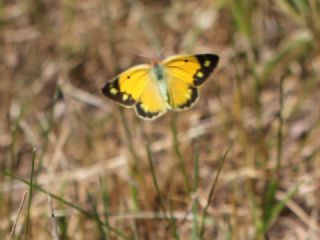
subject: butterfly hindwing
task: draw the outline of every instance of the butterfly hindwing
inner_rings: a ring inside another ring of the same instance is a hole
[[[199,86],[206,80],[217,65],[219,58],[216,54],[199,54],[197,55],[179,55],[168,58],[163,63],[166,69],[167,75],[167,79],[169,91],[169,103],[174,110],[180,110],[185,109],[190,107],[194,104],[198,97],[198,92],[197,87]]]
[[[160,90],[157,84],[154,80],[155,79],[151,79],[148,85],[143,92],[139,100],[135,106],[135,110],[139,117],[146,119],[153,119],[160,116],[166,112],[167,110],[167,104],[165,100],[162,96],[160,92]]]
[[[197,88],[183,81],[179,78],[175,78],[174,76],[170,75],[168,75],[168,79],[169,99],[169,103],[172,109],[175,110],[181,110],[189,108],[195,103],[198,97],[198,92]]]

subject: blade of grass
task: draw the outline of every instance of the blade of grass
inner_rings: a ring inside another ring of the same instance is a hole
[[[30,216],[31,206],[33,191],[33,184],[34,176],[35,164],[36,152],[36,148],[33,148],[32,165],[30,177],[29,186],[29,190],[28,203],[26,221],[25,225],[26,229],[25,234],[25,239],[32,239],[31,222]]]
[[[130,154],[134,161],[134,168],[133,170],[137,173],[139,172],[137,167],[140,161],[140,159],[137,154],[133,145],[131,131],[130,133],[130,129],[127,123],[129,123],[128,122],[123,112],[123,109],[121,108],[117,108],[119,109],[119,113],[122,127],[123,127],[126,139]]]
[[[171,225],[170,224],[171,230],[172,238],[178,240],[179,240],[179,233],[178,235],[176,220],[173,214],[172,208],[172,204],[170,200],[169,202],[169,211],[170,215]]]
[[[297,192],[301,183],[299,183],[289,191],[288,192],[283,199],[283,200],[273,207],[271,214],[268,220],[269,221],[265,223],[263,231],[266,232],[272,225],[279,216],[286,205],[286,204]]]
[[[155,169],[154,167],[152,154],[149,141],[148,140],[147,136],[145,136],[146,142],[146,148],[148,159],[149,165],[151,172],[153,183],[155,187],[157,193],[157,197],[158,197],[161,210],[163,212],[164,218],[168,221],[169,221],[172,237],[172,238],[177,239],[179,239],[177,228],[176,220],[172,214],[171,203],[170,206],[170,215],[169,219],[166,213],[166,210],[164,202],[157,179]]]
[[[27,195],[28,191],[25,191],[24,193],[18,209],[17,215],[14,221],[10,234],[10,239],[14,239],[15,230],[16,226],[18,220],[22,209]]]
[[[280,79],[279,92],[279,113],[278,118],[279,124],[277,136],[277,160],[275,172],[277,178],[279,178],[280,173],[281,161],[282,157],[283,141],[283,129],[284,121],[283,117],[284,97],[284,90],[283,88],[285,76],[282,76]]]
[[[283,12],[284,12],[291,17],[291,19],[295,20],[297,22],[302,23],[303,21],[303,19],[301,15],[300,16],[296,8],[295,8],[290,1],[286,0],[277,0],[275,2]]]
[[[300,15],[304,17],[305,17],[307,16],[305,15],[310,13],[309,9],[310,11],[307,1],[301,0],[292,0],[291,3],[294,4],[296,9],[298,9]]]
[[[226,231],[224,239],[227,240],[232,240],[233,239],[232,236],[233,238],[232,227],[229,221],[227,223],[227,231]]]
[[[91,212],[84,209],[78,205],[77,205],[72,202],[66,200],[54,194],[49,192],[37,184],[32,184],[32,188],[33,188],[43,193],[47,194],[54,199],[78,211],[90,219],[95,220],[95,216]],[[27,185],[30,185],[30,181],[26,180],[7,171],[3,171],[2,174],[13,179],[23,183]],[[109,225],[109,230],[113,232],[120,237],[127,240],[132,239],[119,230],[110,226]],[[102,222],[103,225],[107,226],[106,222]]]
[[[110,239],[109,232],[109,214],[108,216],[109,211],[110,201],[109,194],[107,189],[107,185],[106,185],[103,177],[101,176],[100,175],[99,179],[102,196],[103,209],[104,215],[104,220],[107,226],[106,227],[106,238],[109,239]]]
[[[131,132],[128,123],[127,119],[126,119],[122,108],[119,108],[120,117],[121,121],[121,124],[124,130],[129,151],[133,160],[133,164],[130,164],[130,170],[129,174],[131,178],[130,187],[131,199],[130,197],[132,211],[139,211],[139,193],[136,181],[137,178],[141,180],[142,183],[143,181],[143,177],[138,167],[141,161],[137,153],[136,152],[133,144]],[[131,226],[133,230],[134,234],[134,239],[138,239],[138,235],[137,224],[135,219],[132,219]]]
[[[207,212],[211,202],[212,202],[214,194],[214,191],[216,187],[220,174],[224,165],[225,160],[227,157],[227,156],[233,145],[232,143],[231,146],[227,149],[222,158],[219,165],[216,176],[215,177],[211,186],[207,201],[207,202],[204,208],[202,218],[200,232],[200,239],[204,239],[205,229],[205,225],[207,214]]]
[[[166,214],[166,210],[164,202],[160,189],[157,179],[153,162],[153,159],[150,147],[150,145],[148,139],[145,145],[146,145],[146,150],[148,158],[148,161],[151,172],[153,182],[157,195],[157,197],[159,200],[160,207],[163,213],[165,218],[168,219]]]
[[[176,122],[176,114],[174,114],[172,115],[171,124],[171,129],[173,137],[173,144],[176,155],[178,160],[178,164],[184,180],[184,183],[186,191],[189,197],[191,198],[191,188],[188,177],[185,164],[185,161],[181,152],[180,145],[178,140],[178,136]]]
[[[138,212],[139,210],[139,199],[138,194],[139,190],[136,183],[135,183],[133,179],[132,180],[130,183],[130,184],[131,206],[128,208],[132,208],[129,210],[133,212]],[[130,223],[131,229],[132,227],[133,235],[133,239],[139,239],[138,234],[138,228],[136,219],[133,218],[131,222]]]
[[[195,240],[199,239],[198,232],[198,211],[199,205],[198,198],[197,194],[199,186],[199,159],[200,153],[198,143],[196,139],[195,138],[194,146],[195,150],[194,163],[194,180],[193,187],[194,197],[192,207],[193,218],[192,223],[192,239]]]
[[[276,166],[274,170],[273,171],[273,175],[269,185],[267,188],[266,199],[266,203],[264,207],[263,225],[262,228],[263,234],[267,228],[272,217],[276,214],[273,213],[276,201],[276,193],[278,189],[279,183],[280,172],[282,155],[283,133],[283,126],[284,122],[283,117],[284,95],[283,85],[285,77],[285,75],[284,75],[280,77],[279,90],[279,110],[278,117],[279,125],[277,135],[277,151]]]
[[[53,209],[52,201],[49,195],[47,193],[47,196],[49,208],[51,218],[51,222],[52,226],[51,231],[52,239],[55,240],[60,240],[59,234],[59,230],[54,212],[54,207]]]
[[[103,228],[104,222],[100,219],[99,214],[97,208],[97,203],[93,196],[92,196],[90,192],[87,192],[87,195],[88,201],[91,206],[93,213],[94,218],[98,229],[100,234],[99,237],[99,239],[103,240],[107,240],[106,235]]]
[[[252,62],[250,67],[251,73],[254,78],[254,83],[255,81],[254,88],[255,97],[256,115],[256,119],[258,128],[261,129],[263,125],[262,122],[262,105],[261,98],[262,88],[262,84],[260,76],[258,75],[256,67],[258,67],[253,63]]]
[[[297,60],[299,56],[304,55],[307,50],[311,45],[312,47],[312,40],[310,35],[299,35],[297,36],[291,36],[284,41],[283,42],[280,48],[270,60],[265,64],[261,74],[260,76],[261,82],[261,84],[263,84],[269,79],[270,79],[272,73],[276,72],[279,68],[284,66],[288,66],[289,61],[293,59]]]
[[[15,166],[17,165],[19,159],[17,159],[17,140],[18,130],[27,105],[26,102],[23,102],[20,107],[18,104],[13,104],[10,108],[10,133],[11,137],[10,148],[10,157],[7,158],[6,165],[6,170],[9,171],[13,171]],[[9,191],[9,193],[7,197],[7,201],[6,208],[7,213],[11,212],[13,207],[12,204],[12,198],[10,192],[12,191]],[[9,188],[13,187],[9,184]]]
[[[251,1],[247,1],[229,0],[229,3],[230,9],[234,18],[234,21],[237,27],[239,32],[240,32],[246,37],[251,40],[252,30],[251,15],[251,11],[252,5],[251,7],[252,2]]]
[[[257,200],[254,194],[254,192],[251,185],[251,180],[249,183],[245,185],[246,189],[246,193],[248,194],[248,201],[251,212],[252,217],[253,219],[254,227],[256,231],[256,233],[260,233],[263,225],[259,212],[259,208],[257,202]]]
[[[267,182],[266,193],[263,199],[266,199],[264,204],[263,209],[262,224],[260,229],[261,231],[260,235],[264,233],[265,225],[268,223],[272,213],[273,208],[275,205],[276,201],[275,196],[278,189],[279,185],[278,179],[272,178],[268,184]]]

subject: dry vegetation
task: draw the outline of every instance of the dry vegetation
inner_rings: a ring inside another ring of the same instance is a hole
[[[265,1],[243,0],[164,1],[112,0],[40,0],[26,1],[2,0],[0,4],[0,174],[0,239],[292,239],[319,239],[320,119],[320,83],[320,4],[319,0],[275,0]],[[102,96],[100,90],[105,81],[129,66],[147,61],[138,55],[154,56],[162,47],[164,56],[180,53],[217,53],[221,59],[217,70],[201,89],[201,98],[192,109],[177,113],[170,112],[155,121],[149,122],[138,119],[132,110],[120,108]]]

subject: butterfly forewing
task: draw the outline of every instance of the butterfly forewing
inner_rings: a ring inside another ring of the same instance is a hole
[[[213,54],[198,54],[200,55],[195,55],[200,65],[200,67],[194,75],[194,84],[195,86],[199,86],[206,80],[216,67],[218,63],[219,59],[219,58],[217,55]]]
[[[132,107],[137,101],[141,96],[142,92],[144,91],[146,87],[149,82],[149,75],[150,65],[139,65],[135,67],[130,68],[119,75],[114,79],[106,83],[102,90],[103,94],[107,97],[116,102],[124,106],[128,107]]]
[[[170,75],[174,75],[175,77],[180,79],[194,86],[198,86],[202,84],[209,76],[216,67],[219,60],[218,56],[214,54],[200,54],[196,55],[179,55],[170,57],[163,61],[163,64],[166,68]]]

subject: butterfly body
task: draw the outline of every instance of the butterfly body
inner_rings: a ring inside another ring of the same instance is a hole
[[[170,57],[160,62],[154,62],[151,64],[138,65],[125,71],[106,83],[102,90],[103,94],[109,98],[126,107],[133,107],[139,117],[146,119],[153,119],[162,115],[169,109],[176,111],[185,109],[190,107],[194,104],[198,97],[198,92],[197,88],[207,79],[218,63],[219,57],[214,54],[200,54],[196,55],[178,55]]]
[[[159,90],[162,97],[166,102],[167,104],[167,108],[170,109],[171,109],[171,107],[168,103],[169,97],[168,90],[167,77],[165,69],[166,68],[159,63],[154,63],[156,64],[153,64],[150,71],[151,71],[151,75],[153,79],[152,79],[155,83],[153,84],[158,84]]]

